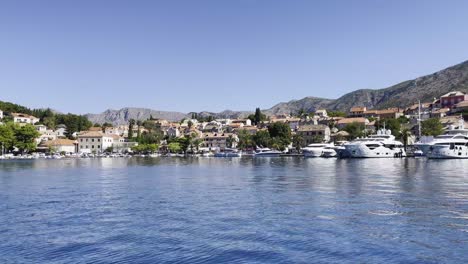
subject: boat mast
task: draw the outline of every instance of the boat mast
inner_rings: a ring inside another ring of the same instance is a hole
[[[421,137],[421,104],[419,99],[418,104],[418,134],[420,140]]]

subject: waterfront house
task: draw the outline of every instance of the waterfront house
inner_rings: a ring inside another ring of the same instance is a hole
[[[236,134],[230,133],[203,133],[202,136],[203,144],[202,142],[203,147],[207,147],[211,150],[216,150],[223,149],[229,147],[235,148],[236,147],[239,140]]]
[[[14,123],[25,124],[29,124],[33,125],[39,122],[40,121],[39,118],[35,117],[31,115],[20,113],[11,113]]]
[[[41,142],[42,143],[38,146],[38,150],[55,152],[76,153],[78,150],[78,142],[74,140],[64,139],[54,139],[56,140],[52,140]]]
[[[327,142],[330,140],[331,133],[329,127],[325,125],[312,125],[308,124],[310,125],[303,125],[299,126],[296,132],[297,135],[299,135],[303,138],[303,142],[307,145],[312,143]]]
[[[78,134],[78,140],[79,152],[86,153],[102,153],[108,148],[113,146],[114,139],[111,135],[107,135],[99,131],[86,131]]]

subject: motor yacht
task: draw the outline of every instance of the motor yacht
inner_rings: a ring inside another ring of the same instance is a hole
[[[376,132],[378,133],[364,138],[359,138],[348,143],[343,146],[346,152],[346,156],[352,158],[387,158],[402,157],[407,156],[403,144],[395,139],[395,136],[392,135],[390,130],[382,129]]]
[[[431,159],[468,159],[468,136],[458,135],[450,139],[440,140],[433,142],[428,149],[426,156]]]
[[[430,136],[425,136],[421,138],[418,142],[413,145],[422,152],[425,157],[432,149],[436,144],[441,146],[452,143],[456,143],[461,140],[468,139],[468,129],[465,129],[464,122],[464,118],[460,117],[458,127],[451,125],[447,131],[445,131],[445,134],[434,137]]]
[[[254,152],[254,157],[278,157],[283,153],[281,152],[276,150],[272,150],[268,148],[259,148],[255,154]]]
[[[310,144],[306,147],[302,148],[303,153],[305,158],[306,157],[320,157],[325,156],[325,152],[327,156],[335,156],[336,154],[333,143],[312,143],[314,144]]]
[[[218,152],[214,154],[214,157],[241,157],[241,152],[239,150],[230,148],[226,148],[222,151]]]

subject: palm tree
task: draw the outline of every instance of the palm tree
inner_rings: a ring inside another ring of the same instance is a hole
[[[412,134],[410,129],[406,128],[404,128],[401,132],[401,139],[403,142],[405,151],[406,151],[408,143],[408,141]]]
[[[226,140],[226,143],[227,147],[232,148],[232,147],[234,140],[233,136],[231,135],[230,134]]]

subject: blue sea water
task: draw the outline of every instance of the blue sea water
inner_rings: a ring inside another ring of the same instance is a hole
[[[13,161],[0,161],[0,263],[466,263],[468,256],[468,161],[461,160],[391,159],[358,159],[354,160],[285,158],[229,159],[203,158],[156,158]]]

